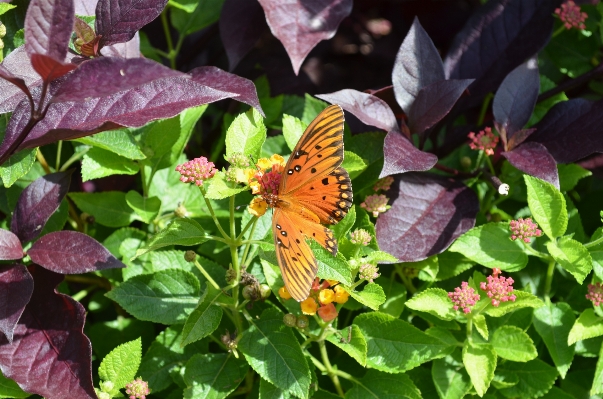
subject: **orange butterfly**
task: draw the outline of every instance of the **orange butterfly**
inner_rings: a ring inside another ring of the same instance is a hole
[[[344,157],[343,141],[344,113],[339,105],[331,105],[321,112],[307,128],[294,149],[285,166],[276,193],[263,194],[263,199],[274,209],[272,224],[278,262],[287,290],[296,301],[304,301],[308,296],[318,268],[317,261],[305,239],[310,237],[333,254],[337,255],[337,243],[332,231],[320,224],[336,224],[345,216],[352,204],[352,188],[350,179],[346,170],[340,167]]]

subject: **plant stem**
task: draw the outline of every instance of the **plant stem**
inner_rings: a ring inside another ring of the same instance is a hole
[[[556,37],[557,36],[564,31],[567,30],[566,27],[562,24],[558,29],[554,31],[551,37],[552,38]]]
[[[551,257],[533,248],[530,244],[526,243],[525,247],[529,253],[537,257],[548,260],[551,260]]]
[[[239,240],[243,238],[243,236],[252,225],[253,225],[253,228],[255,228],[255,223],[257,222],[258,218],[257,216],[253,216],[252,219],[250,219],[237,238],[237,240]],[[251,237],[253,233],[253,229],[252,232],[250,235],[250,237]]]
[[[584,247],[588,248],[596,246],[603,242],[603,234],[602,236],[595,240],[585,244],[584,245],[583,243]]]
[[[167,17],[167,11],[168,9],[167,6],[161,14],[161,20],[164,32],[166,38],[166,42],[168,49],[168,58],[170,62],[171,69],[176,69],[176,62],[175,58],[177,53],[174,50],[173,44],[170,32],[169,25]]]
[[[486,113],[491,100],[493,98],[493,94],[492,93],[488,93],[485,97],[483,101],[482,105],[478,119],[477,126],[481,126],[483,123],[485,117],[485,113]]]
[[[39,148],[36,152],[36,157],[38,161],[46,173],[46,174],[50,174],[51,172],[47,162]]]
[[[81,158],[88,152],[91,147],[89,148],[79,152],[74,153],[65,163],[61,166],[60,171],[64,171],[72,164]]]
[[[548,266],[546,278],[545,282],[544,295],[546,300],[550,300],[550,294],[552,283],[555,267],[556,263],[554,259],[551,259]]]
[[[331,379],[339,396],[344,397],[344,393],[339,380],[338,375],[334,371],[329,359],[324,340],[320,340],[318,343],[322,359],[325,369],[327,373]]]
[[[220,290],[220,287],[207,272],[204,268],[198,261],[196,258],[194,261],[195,266],[199,269],[199,270],[212,286],[218,290]]]
[[[62,152],[63,141],[61,140],[58,141],[57,149],[56,162],[55,166],[55,170],[58,171],[60,166],[60,163]]]
[[[491,174],[493,175],[491,176],[496,176],[496,174],[493,165],[489,156],[485,156],[485,159],[488,166]]]
[[[210,202],[206,197],[206,192],[203,186],[199,186],[200,190],[204,199],[209,212],[216,226],[223,237],[225,239],[229,240],[230,238],[223,229],[216,217]]]

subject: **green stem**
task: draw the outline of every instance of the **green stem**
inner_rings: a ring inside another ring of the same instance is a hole
[[[318,342],[318,343],[323,363],[325,367],[327,373],[331,379],[339,396],[344,397],[344,393],[339,380],[338,375],[334,371],[329,359],[324,340],[318,341]]]
[[[529,253],[537,257],[548,260],[552,260],[550,256],[535,249],[529,244],[528,243],[524,243],[526,244],[524,247]]]
[[[91,147],[89,148],[84,150],[80,152],[75,153],[61,166],[60,171],[65,171],[72,164],[77,161],[81,158],[88,152]]]
[[[161,14],[161,20],[164,32],[166,38],[166,42],[168,49],[168,58],[170,62],[171,69],[176,69],[176,60],[175,60],[177,52],[174,51],[173,43],[170,32],[169,25],[167,17],[167,7]]]
[[[481,126],[483,123],[489,104],[493,97],[494,97],[492,93],[488,93],[485,97],[483,101],[478,120],[477,125],[477,126]]]
[[[563,24],[553,33],[551,38],[553,38],[557,36],[564,31],[567,30],[565,26]]]
[[[556,263],[554,259],[551,259],[548,266],[546,278],[545,282],[544,295],[546,300],[550,300],[550,294],[552,283],[555,267]]]
[[[469,318],[467,323],[466,330],[467,339],[471,341],[472,339],[472,324],[473,326],[472,318]]]
[[[74,295],[72,295],[72,299],[73,299],[79,302],[80,301],[88,295],[89,295],[91,291],[92,291],[96,288],[95,286],[91,286],[91,287],[86,288],[78,292]]]
[[[406,288],[409,293],[414,294],[417,292],[416,286],[415,288],[411,280],[407,278],[407,276],[403,273],[402,269],[399,265],[397,268],[396,266],[397,272],[398,274]]]
[[[243,237],[243,236],[251,226],[253,226],[252,233],[250,234],[250,238],[253,234],[253,229],[255,229],[255,223],[257,222],[258,218],[257,216],[253,216],[252,219],[250,219],[237,238],[237,240],[241,240]]]
[[[62,153],[62,149],[63,141],[61,140],[58,141],[57,149],[56,162],[55,166],[55,170],[58,171],[60,166],[60,162]]]
[[[228,351],[228,349],[221,340],[217,338],[212,334],[210,334],[209,337],[212,340],[220,346],[223,350]]]
[[[601,243],[603,243],[603,236],[601,236],[601,237],[595,240],[585,244],[582,245],[587,248],[593,247],[600,244]]]
[[[199,186],[200,190],[204,199],[209,212],[216,226],[223,237],[224,239],[229,240],[230,240],[230,238],[223,229],[216,217],[210,202],[206,197],[206,192],[203,186]]]
[[[198,261],[199,260],[195,259],[194,262],[195,265],[212,286],[218,290],[220,290],[220,287],[207,272],[204,268]]]
[[[493,165],[489,156],[486,156],[485,159],[488,166],[491,174],[496,177],[495,171]]]

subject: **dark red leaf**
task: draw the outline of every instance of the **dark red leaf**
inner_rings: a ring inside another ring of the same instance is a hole
[[[266,27],[263,9],[257,1],[227,0],[223,3],[219,22],[220,36],[229,60],[229,69],[232,71],[243,57],[252,49]]]
[[[97,5],[96,10],[96,34],[102,36],[100,43],[102,47],[110,44],[127,42],[133,38],[136,32],[159,16],[167,3],[168,0],[100,0]]]
[[[45,175],[37,179],[22,191],[14,211],[11,223],[11,231],[17,235],[23,243],[35,239],[43,229],[46,223],[51,216],[58,208],[69,188],[72,170],[69,172],[61,172]]]
[[[183,73],[173,70],[149,59],[143,58],[135,58],[131,59],[119,58],[100,57],[83,63],[77,70],[66,78],[52,98],[51,102],[82,101],[91,98],[104,97],[161,79],[172,77],[186,77]]]
[[[386,176],[413,171],[425,171],[430,169],[436,164],[438,159],[436,155],[419,150],[404,136],[398,132],[394,131],[390,131],[387,135],[384,142],[384,165],[379,177],[381,178]]]
[[[407,173],[395,176],[396,182],[391,189],[397,191],[397,196],[391,204],[391,209],[377,218],[376,233],[380,249],[393,255],[403,262],[414,262],[442,252],[447,249],[456,238],[474,226],[475,222],[475,217],[479,209],[479,202],[475,193],[461,182],[435,175],[424,173]]]
[[[522,144],[510,151],[501,153],[510,163],[518,169],[530,175],[549,182],[559,189],[559,179],[557,165],[553,157],[542,144],[535,142],[528,142]]]
[[[2,78],[13,85],[17,87],[23,94],[27,95],[31,95],[27,86],[23,79],[16,76],[9,71],[4,65],[0,64],[0,78]]]
[[[77,67],[77,65],[69,63],[61,63],[50,57],[42,54],[31,54],[31,62],[32,66],[41,77],[45,81],[49,82],[58,78],[68,73]]]
[[[75,10],[75,15],[90,16],[94,16],[96,7],[99,0],[74,0]]]
[[[28,54],[41,54],[51,58],[58,62],[64,61],[68,48],[68,44],[74,25],[74,13],[75,11],[73,1],[57,0],[32,0],[28,7],[25,20],[25,46]]]
[[[36,86],[41,82],[41,78],[31,65],[30,59],[26,51],[24,46],[20,46],[9,54],[0,65],[0,77],[5,78],[0,80],[0,93],[3,93],[0,97],[0,113],[12,112],[22,99],[26,96],[20,81],[14,80],[7,78],[11,75],[24,81],[25,88]]]
[[[106,57],[136,58],[141,57],[140,46],[140,36],[138,31],[131,40],[127,42],[123,43],[116,43],[112,45],[106,46],[101,49],[101,54]]]
[[[122,268],[126,266],[117,259],[101,244],[91,237],[85,234],[73,231],[59,231],[47,234],[36,241],[28,251],[28,254],[33,262],[51,271],[62,274],[79,274],[94,271],[115,268]]]
[[[571,99],[571,100],[559,103],[552,107],[541,121],[535,126],[536,130],[527,140],[541,143],[546,147],[557,163],[571,163],[597,152],[603,152],[603,134],[601,134],[601,126],[603,126],[603,100],[593,102],[583,99]]]
[[[325,94],[315,95],[319,98],[333,104],[338,104],[345,110],[356,116],[359,120],[368,125],[377,127],[386,131],[386,132],[399,130],[397,121],[389,106],[385,102],[379,98],[370,94],[361,92],[351,89],[345,89],[337,92]]]
[[[442,61],[438,52],[432,41],[421,25],[417,17],[415,17],[413,24],[407,34],[399,50],[396,58],[392,75],[392,80],[396,99],[403,110],[407,113],[409,112],[415,99],[422,88],[445,79],[444,69]]]
[[[26,306],[29,302],[34,288],[33,283],[33,279],[25,266],[21,264],[7,265],[0,266],[0,330],[6,337],[9,343],[12,343],[14,330]]]
[[[411,133],[421,134],[433,126],[449,113],[454,105],[465,90],[471,83],[474,79],[466,79],[462,80],[444,80],[433,83],[420,89],[408,113],[409,125]]]
[[[456,37],[444,62],[444,66],[447,77],[457,79],[476,78],[475,82],[469,87],[470,96],[467,100],[467,104],[476,104],[489,92],[494,92],[506,76],[510,72],[527,59],[538,52],[548,41],[552,31],[554,19],[553,14],[561,0],[492,0],[483,5],[467,22],[462,30]]]
[[[82,399],[97,399],[93,386],[91,363],[91,345],[89,340],[84,334],[85,310],[81,304],[66,295],[57,293],[55,287],[63,280],[63,276],[34,265],[28,268],[34,280],[34,288],[32,297],[25,309],[14,331],[14,340],[10,344],[6,338],[0,337],[0,369],[5,376],[14,380],[23,390],[43,396],[49,399],[77,398]]]
[[[353,4],[353,0],[259,0],[266,16],[266,20],[274,36],[278,38],[284,46],[290,58],[296,76],[304,60],[309,53],[320,41],[329,39],[333,37],[341,21],[350,14]]]
[[[252,81],[224,71],[216,67],[210,66],[205,66],[194,69],[188,72],[192,77],[194,81],[210,88],[229,93],[232,98],[256,108],[261,115],[265,116],[260,104],[255,86]]]
[[[15,260],[22,259],[24,255],[22,246],[18,236],[12,232],[4,229],[0,229],[0,260]]]
[[[388,105],[395,115],[400,115],[404,113],[404,112],[396,100],[393,85],[391,85],[375,90],[366,90],[365,92],[373,95],[383,100]]]
[[[503,81],[497,91],[493,101],[492,107],[495,120],[501,127],[499,131],[504,142],[506,142],[529,121],[535,106],[540,87],[540,82],[538,68],[536,59],[533,58],[514,69]]]

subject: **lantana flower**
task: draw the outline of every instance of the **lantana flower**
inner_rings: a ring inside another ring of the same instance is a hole
[[[380,276],[378,267],[370,263],[366,263],[366,264],[361,265],[359,269],[359,278],[366,280],[370,283],[374,283],[372,281]]]
[[[564,25],[567,30],[574,28],[584,30],[586,27],[584,23],[588,16],[586,12],[581,12],[580,6],[573,1],[572,0],[568,0],[561,5],[561,7],[556,9],[555,13],[559,18]]]
[[[470,148],[476,150],[482,150],[488,155],[493,155],[496,147],[499,141],[499,137],[495,135],[492,131],[490,127],[487,127],[476,135],[473,131],[469,133],[468,137],[471,141],[469,144]]]
[[[501,302],[515,301],[516,297],[513,293],[513,285],[514,281],[511,277],[507,278],[500,276],[501,270],[498,268],[493,268],[492,275],[487,277],[487,283],[483,281],[480,285],[480,289],[486,292],[487,296],[491,299],[491,304],[497,308]]]
[[[461,287],[456,287],[454,292],[449,292],[448,296],[453,303],[453,309],[456,310],[462,309],[465,314],[470,313],[473,306],[479,301],[480,297],[473,288],[469,286],[467,282],[464,281],[461,283]]]
[[[520,218],[521,219],[510,221],[509,226],[510,231],[511,229],[511,239],[514,241],[518,239],[526,243],[530,243],[530,237],[539,237],[542,235],[542,231],[538,229],[538,225],[529,218],[524,219]]]
[[[144,382],[140,376],[137,379],[125,385],[125,389],[129,399],[145,399],[147,394],[148,396],[151,391],[148,386],[148,384],[145,380]]]
[[[603,303],[603,287],[601,283],[597,282],[597,283],[588,285],[588,292],[586,295],[586,299],[591,300],[589,301],[593,302],[594,306],[598,306]]]
[[[379,214],[387,211],[391,206],[387,205],[389,199],[384,195],[380,194],[380,195],[374,194],[376,195],[371,195],[366,197],[364,202],[362,202],[360,206],[367,211],[372,214],[375,218],[379,216]]]
[[[310,291],[309,297],[300,303],[300,307],[303,314],[308,315],[313,315],[317,313],[322,320],[326,322],[330,322],[337,317],[338,313],[333,303],[343,304],[348,301],[349,295],[345,289],[339,285],[339,282],[334,280],[323,280],[322,282],[316,278]],[[285,287],[281,287],[278,292],[280,297],[286,300],[291,298],[291,296]]]
[[[374,192],[378,192],[381,190],[386,191],[390,189],[391,185],[394,181],[394,178],[391,176],[387,176],[383,178],[378,180],[373,187]]]
[[[360,245],[365,246],[369,245],[372,239],[372,238],[370,234],[367,230],[363,229],[357,229],[350,233],[350,242],[356,245]]]
[[[175,170],[181,174],[180,181],[187,183],[193,183],[198,186],[202,186],[204,181],[210,179],[217,171],[213,162],[208,162],[207,158],[203,157],[199,157],[185,163],[177,166]]]

